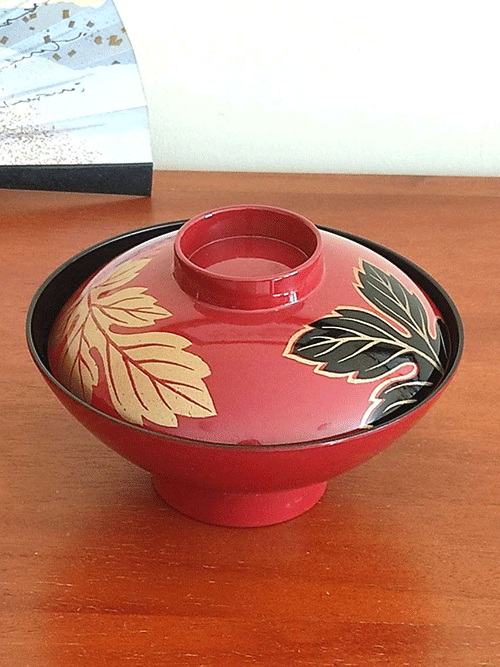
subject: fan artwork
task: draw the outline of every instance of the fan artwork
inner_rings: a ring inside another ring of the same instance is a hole
[[[36,1],[0,0],[0,187],[5,188],[124,193],[149,195],[151,191],[152,161],[146,103],[133,49],[112,0]]]

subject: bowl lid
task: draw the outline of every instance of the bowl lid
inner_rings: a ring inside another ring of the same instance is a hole
[[[214,210],[192,219],[178,231],[161,235],[120,254],[85,281],[60,311],[49,337],[48,354],[52,373],[71,393],[107,414],[167,435],[214,443],[278,445],[326,439],[385,424],[417,406],[442,382],[450,362],[447,327],[437,305],[407,273],[377,252],[349,238],[319,229],[301,216],[282,209],[260,206],[240,206]]]

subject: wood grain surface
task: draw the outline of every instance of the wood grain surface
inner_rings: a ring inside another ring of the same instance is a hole
[[[155,174],[153,198],[35,192],[0,191],[2,412],[0,442],[0,665],[7,667],[325,667],[471,667],[500,665],[500,424],[499,412],[500,307],[500,179],[164,172]],[[453,297],[464,319],[466,342],[463,361],[452,384],[428,414],[390,449],[358,468],[331,481],[326,495],[314,509],[291,522],[268,528],[232,529],[203,525],[171,510],[153,492],[148,474],[125,461],[94,439],[55,401],[31,360],[24,340],[24,319],[35,289],[53,269],[80,250],[116,234],[153,223],[186,218],[210,208],[236,203],[272,204],[297,211],[315,222],[371,238],[405,255],[431,273]]]

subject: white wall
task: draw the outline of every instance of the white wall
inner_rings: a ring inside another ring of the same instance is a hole
[[[148,101],[155,167],[168,169],[477,175],[500,175],[500,6],[491,0],[462,3],[440,0],[432,2],[321,0],[283,2],[276,0],[229,1],[115,0],[135,49]]]

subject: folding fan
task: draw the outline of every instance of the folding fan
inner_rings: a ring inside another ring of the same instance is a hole
[[[0,188],[38,189],[139,194],[148,195],[151,191],[152,161],[146,103],[133,50],[112,0],[35,1],[0,0]]]

